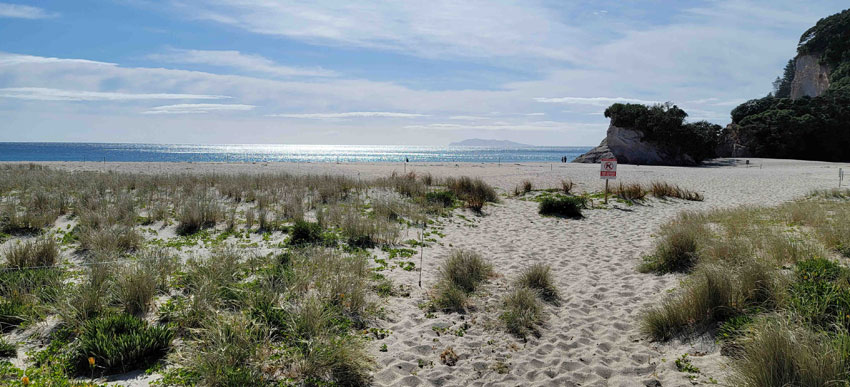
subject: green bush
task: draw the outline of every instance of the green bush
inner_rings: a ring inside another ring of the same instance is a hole
[[[435,191],[427,192],[425,196],[426,200],[430,203],[440,204],[444,207],[451,207],[456,199],[456,197],[454,193],[450,191],[444,190]]]
[[[173,334],[171,328],[158,326],[150,326],[144,321],[136,317],[124,314],[113,314],[92,319],[84,325],[81,335],[77,338],[75,351],[71,361],[73,366],[80,375],[88,375],[92,372],[88,358],[93,357],[95,361],[95,372],[99,374],[109,374],[126,372],[137,369],[143,369],[166,354],[169,349]]]
[[[836,324],[844,325],[845,329],[850,329],[850,286],[848,269],[841,267],[837,263],[821,258],[816,258],[798,262],[796,266],[796,279],[791,286],[791,303],[794,309],[804,320],[813,325],[828,329],[834,328]]]
[[[558,197],[544,197],[539,204],[539,213],[542,215],[560,216],[574,218],[581,218],[582,216],[581,210],[586,208],[586,198],[578,197],[556,196]]]
[[[291,229],[289,243],[293,245],[299,245],[316,244],[322,241],[322,227],[317,223],[309,222],[302,220],[297,220]]]
[[[0,358],[9,358],[17,356],[17,346],[14,344],[9,342],[2,338],[0,338]]]

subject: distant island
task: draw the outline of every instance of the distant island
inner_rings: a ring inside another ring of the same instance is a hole
[[[493,147],[517,148],[528,147],[533,147],[533,145],[524,144],[506,140],[484,139],[479,139],[467,139],[462,141],[449,143],[449,146],[470,146]]]

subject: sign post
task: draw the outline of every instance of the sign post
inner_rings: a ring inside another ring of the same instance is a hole
[[[607,204],[608,202],[608,187],[610,179],[616,179],[617,161],[614,157],[611,159],[602,159],[601,162],[600,178],[605,180],[605,190],[604,203]]]

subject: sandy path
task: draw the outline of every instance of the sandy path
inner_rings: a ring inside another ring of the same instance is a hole
[[[395,269],[387,274],[398,283],[412,286],[410,297],[395,297],[384,305],[388,321],[379,322],[392,332],[387,338],[369,343],[378,364],[374,382],[379,385],[579,385],[641,386],[647,381],[657,379],[665,386],[691,385],[691,381],[673,365],[673,360],[687,352],[709,352],[693,357],[694,364],[703,370],[698,380],[706,383],[710,377],[723,381],[727,369],[711,343],[675,343],[660,345],[647,341],[638,331],[638,314],[677,286],[682,276],[641,274],[634,271],[642,255],[651,250],[654,230],[683,210],[699,210],[748,204],[771,205],[797,198],[815,189],[836,187],[839,164],[810,162],[754,159],[750,169],[743,165],[695,168],[620,166],[621,181],[646,183],[658,179],[704,193],[705,202],[665,201],[651,200],[645,205],[631,206],[617,205],[615,209],[586,211],[586,219],[568,220],[538,216],[534,202],[505,198],[501,204],[487,207],[484,216],[465,215],[469,221],[456,216],[446,223],[440,243],[424,250],[423,290],[416,287],[417,273]],[[536,262],[550,263],[564,300],[559,306],[546,306],[547,322],[539,337],[524,342],[506,334],[497,319],[501,300],[522,268]],[[455,247],[477,250],[492,264],[498,274],[473,301],[477,308],[466,315],[437,313],[430,319],[418,305],[427,300],[427,289],[435,283],[437,265]],[[527,178],[540,188],[557,186],[563,177],[576,181],[578,191],[599,190],[598,165],[553,164],[494,165],[490,164],[415,164],[406,168],[439,176],[456,175],[479,176],[507,192]],[[404,170],[402,164],[263,164],[47,163],[60,168],[128,171],[133,172],[248,172],[335,173],[373,178]],[[440,363],[439,353],[451,346],[461,359],[453,368]]]

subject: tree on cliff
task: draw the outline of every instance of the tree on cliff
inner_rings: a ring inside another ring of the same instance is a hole
[[[821,95],[813,98],[805,97],[795,100],[789,99],[791,93],[786,93],[785,87],[790,85],[794,78],[793,58],[786,67],[784,76],[775,83],[775,94],[745,102],[732,110],[731,115],[733,123],[726,135],[738,139],[757,157],[794,158],[833,161],[850,161],[850,9],[835,15],[822,19],[802,35],[798,47],[798,55],[819,55],[821,62],[833,70],[829,74],[829,88]]]
[[[654,143],[669,154],[686,154],[692,157],[697,163],[714,156],[721,130],[721,126],[704,121],[692,123],[684,123],[688,113],[669,102],[650,106],[639,104],[614,104],[607,108],[604,113],[606,118],[610,118],[612,125],[623,128],[627,128],[641,132],[643,141]]]

